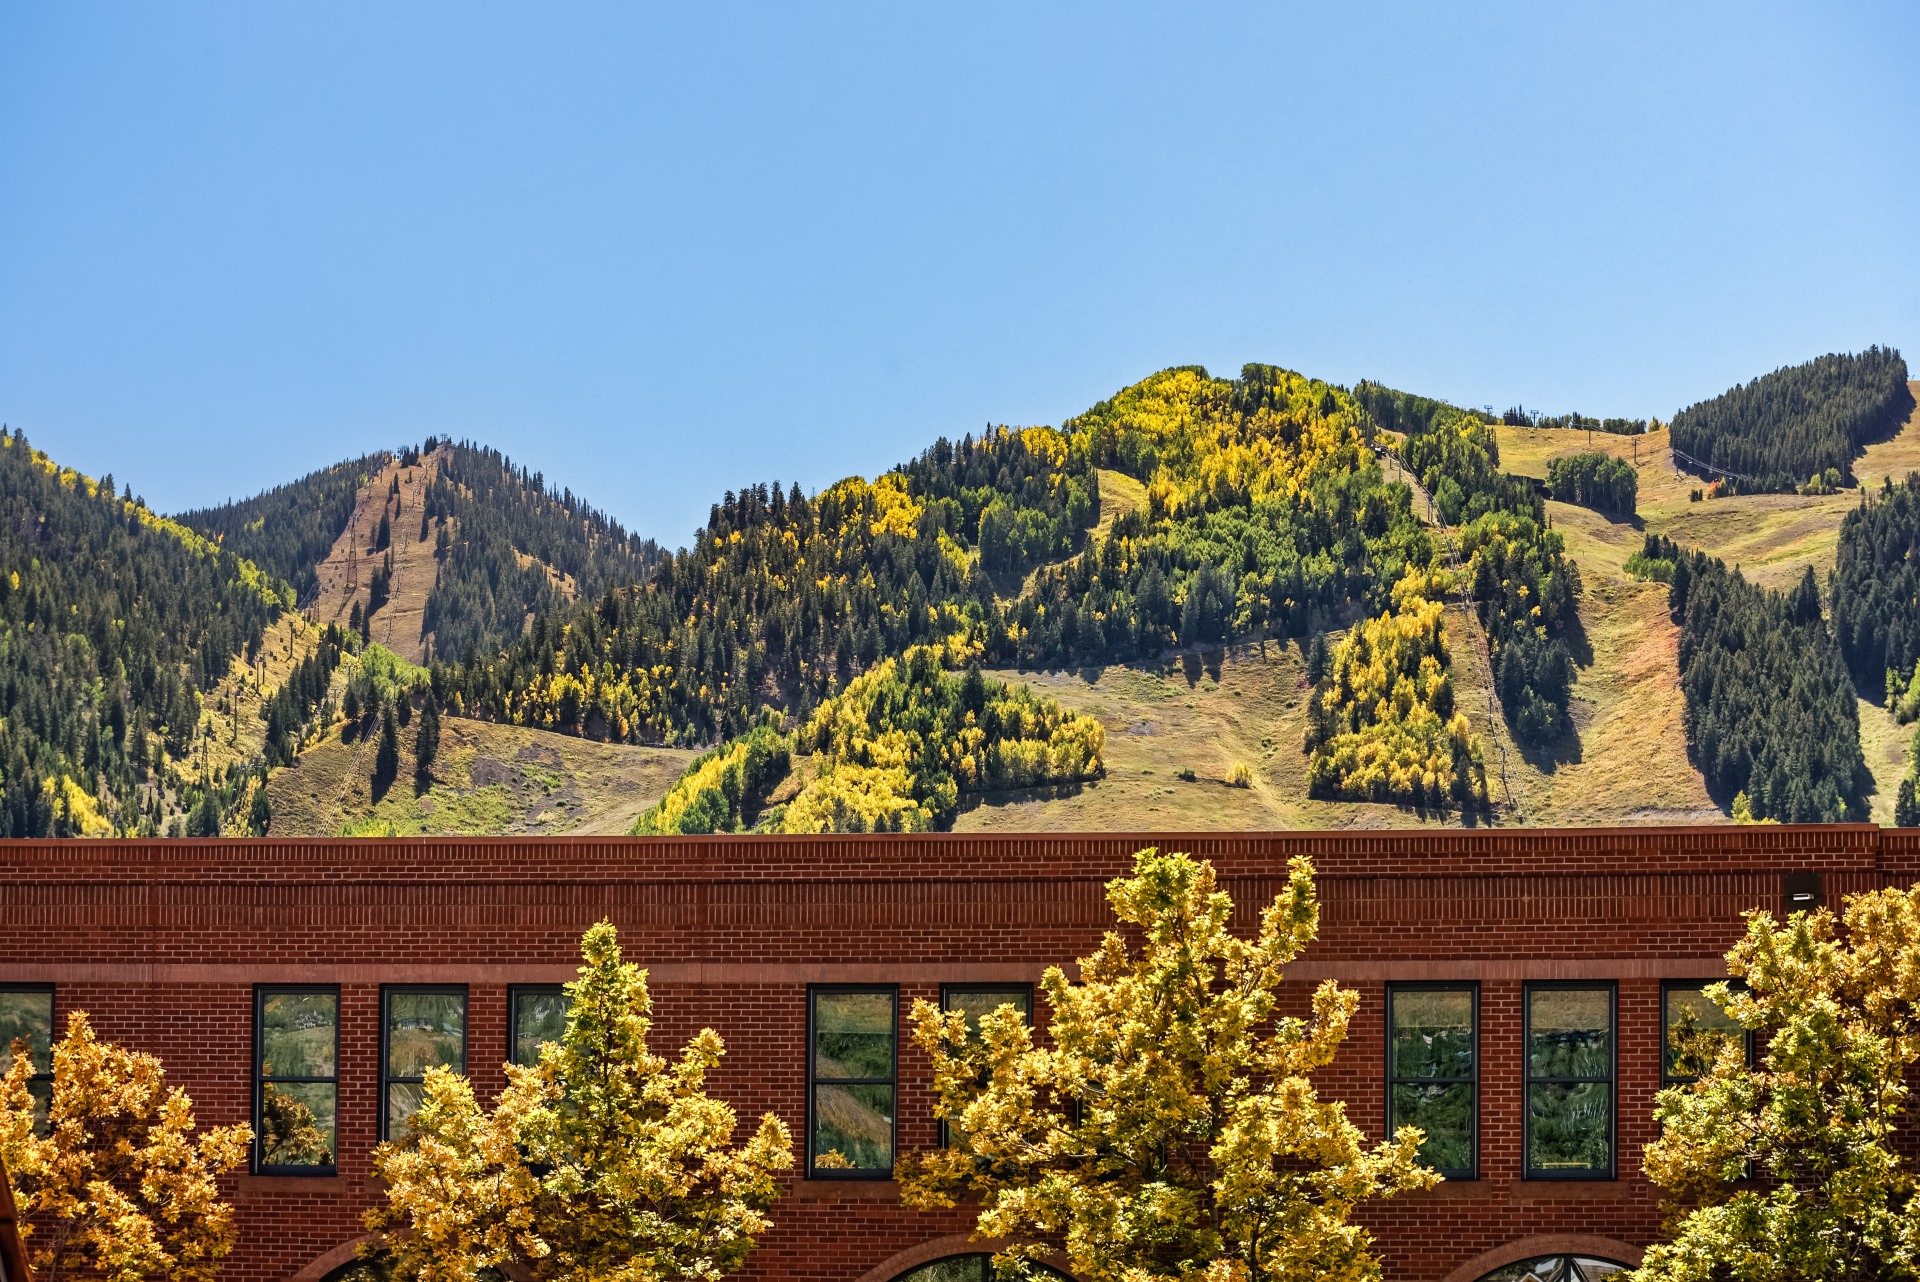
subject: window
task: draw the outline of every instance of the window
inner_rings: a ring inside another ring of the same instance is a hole
[[[1389,985],[1387,992],[1388,1030],[1388,1135],[1406,1124],[1419,1127],[1426,1133],[1419,1157],[1450,1179],[1474,1179],[1477,1168],[1477,986]]]
[[[570,1000],[561,985],[517,985],[509,987],[509,1062],[530,1067],[539,1064],[541,1047],[549,1043],[557,1043],[565,1032]]]
[[[1503,1266],[1483,1276],[1478,1282],[1600,1282],[1627,1271],[1628,1266],[1619,1262],[1584,1256],[1569,1256],[1558,1255],[1535,1258]]]
[[[893,1282],[996,1282],[991,1254],[969,1254],[942,1258],[920,1265],[896,1278]],[[1029,1266],[1030,1277],[1071,1282],[1067,1275],[1045,1265],[1036,1263]]]
[[[54,987],[49,984],[0,986],[0,1074],[10,1069],[14,1061],[13,1049],[16,1041],[23,1041],[33,1070],[27,1088],[34,1099],[35,1132],[44,1136],[48,1130],[48,1117],[52,1092],[52,1046],[54,1023]]]
[[[1614,985],[1530,984],[1525,988],[1524,1036],[1526,1060],[1525,1175],[1530,1179],[1613,1179],[1615,1037],[1614,1032],[1615,989]]]
[[[1000,985],[943,985],[941,995],[941,1006],[944,1011],[965,1011],[969,1033],[976,1033],[981,1017],[1004,1004],[1012,1004],[1030,1026],[1033,1010],[1033,988],[1024,984],[1004,984]]]
[[[977,1036],[981,1017],[1003,1005],[1012,1005],[1019,1013],[1023,1021],[1030,1027],[1033,1019],[1033,991],[1031,985],[1017,984],[996,985],[943,985],[941,993],[941,1006],[944,1011],[961,1011],[965,1013],[969,1037]],[[946,1147],[950,1141],[950,1123],[942,1118],[938,1125],[940,1147]]]
[[[889,1178],[893,1163],[897,1044],[896,1024],[897,990],[894,986],[814,986],[809,988],[809,1115],[808,1176],[814,1178]]]
[[[1710,1068],[1725,1044],[1739,1043],[1743,1055],[1751,1062],[1752,1046],[1751,1034],[1728,1016],[1704,991],[1709,981],[1664,984],[1662,996],[1662,1058],[1661,1085],[1665,1087],[1694,1081]]]
[[[337,986],[257,987],[255,994],[255,1169],[261,1173],[334,1174],[336,1161],[339,1023],[339,991]]]
[[[382,988],[382,1047],[381,1139],[398,1139],[405,1135],[407,1121],[422,1103],[424,1075],[429,1068],[442,1067],[464,1074],[466,1065],[466,991],[464,987],[386,986]]]

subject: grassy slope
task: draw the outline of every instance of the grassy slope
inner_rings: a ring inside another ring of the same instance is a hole
[[[1691,502],[1690,491],[1701,483],[1672,469],[1665,431],[1638,437],[1640,515],[1634,523],[1615,523],[1587,509],[1549,502],[1550,516],[1580,566],[1586,590],[1580,615],[1595,657],[1576,685],[1575,717],[1580,729],[1580,761],[1527,772],[1527,792],[1541,797],[1541,816],[1554,822],[1589,823],[1641,817],[1629,807],[1634,798],[1646,797],[1645,817],[1689,821],[1709,820],[1720,814],[1686,759],[1680,694],[1676,674],[1677,630],[1665,613],[1665,587],[1627,580],[1623,567],[1646,531],[1664,534],[1742,566],[1750,577],[1773,588],[1789,588],[1810,564],[1823,587],[1835,560],[1840,520],[1860,500],[1857,490],[1829,496],[1752,495]],[[1593,434],[1591,448],[1584,432],[1501,427],[1499,437],[1503,467],[1519,474],[1544,477],[1549,460],[1593,448],[1634,461],[1635,439]],[[1888,823],[1910,736],[1878,704],[1860,701],[1863,752],[1879,787],[1871,808],[1874,821]],[[1854,467],[1862,486],[1878,487],[1881,477],[1920,469],[1919,413],[1891,440],[1868,447]]]
[[[1677,630],[1667,618],[1664,585],[1630,581],[1623,568],[1647,529],[1662,532],[1743,565],[1753,577],[1774,587],[1788,587],[1810,563],[1823,582],[1833,563],[1840,519],[1859,498],[1855,491],[1828,497],[1749,496],[1690,503],[1693,478],[1675,476],[1663,432],[1638,438],[1642,516],[1619,524],[1586,509],[1550,502],[1550,516],[1581,569],[1585,590],[1579,613],[1592,660],[1580,670],[1573,709],[1579,736],[1552,756],[1508,763],[1528,821],[1535,824],[1690,823],[1725,821],[1687,758],[1677,674]],[[1306,689],[1297,648],[1240,646],[1220,660],[1159,673],[1116,667],[1075,672],[997,674],[1032,684],[1067,706],[1098,715],[1108,730],[1108,778],[1067,796],[1010,795],[988,799],[960,815],[961,831],[1398,827],[1424,821],[1394,807],[1316,801],[1306,796],[1303,744]],[[1863,749],[1879,784],[1872,817],[1886,823],[1911,736],[1879,707],[1861,702]],[[1502,463],[1510,472],[1544,477],[1550,459],[1589,448],[1585,433],[1502,428]],[[1485,674],[1465,651],[1467,627],[1456,606],[1448,616],[1459,706],[1484,734],[1487,718]],[[1911,422],[1896,439],[1870,447],[1855,466],[1863,486],[1920,468],[1920,422]],[[1141,499],[1125,478],[1102,473],[1102,525]],[[1635,441],[1594,433],[1592,447],[1633,460]],[[1230,788],[1223,781],[1236,761],[1253,767],[1252,789]],[[1196,772],[1194,783],[1175,776],[1183,766]]]
[[[418,723],[401,730],[402,760],[398,779],[377,802],[371,794],[370,776],[375,749],[374,736],[343,743],[337,729],[300,756],[295,766],[275,772],[269,784],[274,834],[335,835],[347,824],[391,826],[394,833],[508,834],[623,834],[642,811],[659,799],[695,754],[684,750],[603,744],[537,730],[449,717],[442,720],[442,739],[431,788],[417,796],[413,784],[412,736]]]
[[[265,702],[283,684],[295,666],[317,649],[321,632],[302,614],[288,611],[267,629],[257,663],[249,667],[242,657],[234,659],[225,678],[205,695],[200,722],[209,733],[209,748],[204,762],[217,772],[230,762],[248,763],[265,749],[266,727],[259,714]],[[196,758],[192,764],[196,774],[202,759]]]

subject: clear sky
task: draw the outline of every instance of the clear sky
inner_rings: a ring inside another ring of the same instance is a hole
[[[0,418],[73,467],[113,474],[165,510],[241,496],[348,455],[445,433],[495,444],[661,541],[679,545],[723,489],[775,477],[812,488],[903,460],[934,439],[994,423],[1054,422],[1168,364],[1273,362],[1346,384],[1364,377],[1473,404],[1660,417],[1741,379],[1829,351],[1892,343],[1920,369],[1920,5],[1888,3],[1283,5],[979,4],[119,4],[15,1],[0,7]]]

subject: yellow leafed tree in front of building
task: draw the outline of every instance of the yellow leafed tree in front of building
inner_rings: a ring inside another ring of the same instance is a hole
[[[1230,932],[1233,906],[1209,863],[1149,849],[1136,856],[1133,876],[1109,883],[1107,897],[1119,925],[1080,966],[1079,983],[1051,967],[1040,984],[1051,1011],[1050,1045],[1036,1045],[1021,1013],[1008,1005],[980,1018],[980,1036],[969,1036],[965,1014],[915,1003],[915,1038],[933,1059],[936,1110],[949,1124],[950,1144],[907,1161],[902,1194],[913,1205],[945,1207],[978,1198],[977,1234],[1009,1241],[1007,1257],[1041,1259],[1058,1245],[1081,1282],[1350,1282],[1379,1276],[1368,1233],[1348,1218],[1360,1201],[1435,1185],[1440,1177],[1415,1160],[1422,1132],[1409,1126],[1371,1149],[1340,1103],[1320,1100],[1309,1076],[1333,1060],[1359,999],[1328,980],[1314,991],[1305,1017],[1282,1014],[1281,972],[1316,936],[1318,913],[1311,868],[1294,860],[1287,889],[1266,908],[1252,940]]]
[[[1726,956],[1733,984],[1710,986],[1706,993],[1754,1043],[1751,1059],[1743,1037],[1675,1043],[1697,1080],[1663,1089],[1655,1099],[1659,1136],[1644,1150],[1645,1173],[1668,1194],[1670,1241],[1655,1245],[1633,1276],[1643,1282],[1796,1282],[1800,1279],[1891,1279],[1920,1277],[1920,1173],[1914,1165],[1912,1083],[1920,1058],[1920,888],[1877,890],[1849,897],[1839,914],[1827,909],[1793,914],[1783,924],[1766,912],[1749,913],[1747,934]]]
[[[732,1143],[737,1117],[730,1105],[705,1093],[705,1079],[725,1051],[716,1032],[702,1029],[673,1063],[647,1049],[651,1004],[643,970],[622,961],[614,926],[603,920],[584,935],[581,977],[568,986],[570,1009],[563,1039],[544,1048],[538,1067],[507,1066],[509,1084],[491,1111],[480,1106],[467,1079],[444,1069],[430,1069],[408,1139],[376,1149],[375,1173],[387,1183],[388,1205],[367,1213],[374,1236],[364,1251],[401,1282],[470,1282],[501,1274],[547,1282],[651,1282],[665,1278],[717,1279],[737,1269],[770,1224],[767,1211],[779,1192],[777,1173],[793,1164],[787,1126],[768,1113],[740,1146]]]
[[[66,1036],[53,1047],[53,1090],[44,1128],[36,1126],[36,1104],[28,1088],[33,1066],[25,1055],[16,1055],[0,1084],[0,1147],[19,1211],[30,1224],[26,1245],[38,1282],[102,1276],[121,1282],[149,1279],[209,1282],[237,1240],[233,1209],[218,1197],[217,1176],[245,1162],[251,1129],[241,1124],[196,1132],[192,1102],[181,1088],[169,1085],[160,1059],[98,1040],[84,1012],[73,1012]]]

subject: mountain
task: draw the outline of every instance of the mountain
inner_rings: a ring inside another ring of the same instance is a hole
[[[435,655],[457,658],[498,648],[521,634],[530,618],[587,595],[644,580],[661,558],[661,551],[564,489],[549,488],[541,474],[517,466],[498,451],[429,437],[423,446],[349,460],[243,501],[182,513],[177,519],[294,586],[303,609],[318,623],[352,627],[413,662]]]
[[[1735,494],[1682,474],[1659,421],[1483,412],[1367,382],[1348,388],[1256,364],[1225,380],[1192,366],[1163,370],[1060,424],[943,440],[874,479],[850,478],[815,493],[756,481],[724,496],[686,549],[667,555],[572,494],[483,447],[439,440],[347,461],[241,502],[164,519],[8,439],[7,653],[0,789],[13,832],[518,832],[1362,825],[1894,816],[1911,760],[1911,512],[1907,472],[1920,469],[1920,428],[1877,425],[1846,458],[1860,491]],[[1841,379],[1830,406],[1803,389],[1802,422],[1848,422],[1857,389]]]

